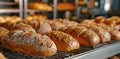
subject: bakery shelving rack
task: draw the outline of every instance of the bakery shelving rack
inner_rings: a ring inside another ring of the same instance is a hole
[[[28,14],[28,12],[52,12],[50,11],[38,10],[32,9],[28,9],[28,0],[24,0],[24,18],[26,18]],[[57,7],[56,9],[57,5],[57,0],[53,0],[53,18],[56,19],[57,17]],[[43,1],[44,1],[45,0],[43,0]]]
[[[3,9],[4,8],[0,9],[0,13],[19,13],[19,15],[22,19],[23,17],[23,0],[19,0],[19,3],[12,2],[8,2],[4,1],[3,3],[1,0],[0,5],[15,5],[19,4],[19,8],[14,8],[16,9],[11,8]]]
[[[28,14],[28,12],[49,12],[49,11],[44,11],[44,10],[35,10],[35,9],[28,9],[28,2],[29,0],[24,0],[24,11],[25,13],[24,13],[24,18],[26,18]],[[53,0],[53,6],[52,7],[53,7],[53,11],[52,12],[53,12],[53,19],[57,19],[58,16],[57,15],[59,10],[57,10],[57,5],[59,0]],[[65,14],[68,14],[69,13],[69,10],[68,11],[67,10],[65,10],[66,11]],[[63,0],[63,2],[67,2],[67,0]],[[43,2],[44,0],[42,0]],[[46,1],[46,0],[45,0]],[[74,1],[74,0],[73,0]]]

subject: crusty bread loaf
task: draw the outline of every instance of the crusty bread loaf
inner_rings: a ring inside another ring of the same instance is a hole
[[[95,24],[95,21],[93,20],[86,19],[82,21],[81,20],[80,24]]]
[[[100,38],[102,43],[107,42],[109,42],[111,40],[111,36],[109,32],[104,29],[103,29],[100,27],[93,25],[85,24],[81,24],[81,26],[83,26],[87,27],[87,28],[92,30],[96,32],[94,33],[98,33],[97,34]]]
[[[78,41],[75,40],[72,36],[60,31],[51,31],[44,33],[49,36],[54,42],[56,45],[58,49],[58,50],[65,51],[69,51],[74,50],[79,48],[79,44]]]
[[[14,29],[25,31],[30,32],[36,32],[34,28],[31,28],[33,27],[27,24],[21,23],[17,23],[14,27]]]
[[[95,18],[95,22],[100,23],[104,23],[104,22],[106,19],[107,18],[103,16],[99,16]]]
[[[65,25],[60,22],[52,21],[49,20],[48,22],[50,25],[53,31],[54,30],[58,30],[65,27]]]
[[[37,33],[42,34],[48,31],[51,31],[52,30],[50,24],[49,24],[46,22],[39,20],[30,21],[26,20],[27,21],[22,21],[17,23],[23,23],[27,24],[31,26],[35,29]]]
[[[39,29],[40,25],[40,22],[37,20],[31,20],[33,21],[27,20],[23,20],[16,23],[22,23],[27,24],[31,26],[36,30]]]
[[[44,33],[52,30],[50,24],[49,24],[45,22],[40,21],[40,26],[38,30],[37,28],[37,32],[40,34],[43,34]]]
[[[62,31],[66,33],[70,34],[78,41],[80,45],[87,46],[95,46],[99,44],[100,43],[100,39],[97,34],[93,31],[86,28],[82,26],[75,26],[77,27],[69,26],[71,27],[67,27],[63,29],[60,29],[60,31]]]
[[[45,11],[52,11],[52,7],[47,4],[48,3],[40,2],[29,2],[28,4],[28,8],[31,9],[33,9]]]
[[[13,31],[16,24],[14,23],[8,22],[4,22],[6,23],[2,23],[1,22],[0,27],[4,27],[11,31],[12,29]]]
[[[32,15],[28,15],[26,19],[27,20],[40,20],[38,19],[42,20],[46,20],[47,18],[47,16],[42,14],[30,14]]]
[[[120,31],[114,29],[107,25],[103,23],[98,23],[100,24],[93,24],[95,25],[102,28],[106,30],[110,33],[111,37],[111,39],[116,40],[120,40]]]
[[[6,28],[10,31],[17,29],[18,30],[27,31],[32,32],[36,32],[34,28],[31,28],[33,27],[27,24],[21,23],[15,23],[7,22],[5,23],[0,24],[1,27],[5,27]]]
[[[1,16],[0,17],[0,23],[5,23],[6,22],[4,18]]]
[[[77,7],[72,3],[67,3],[69,2],[65,3],[67,2],[63,3],[58,3],[57,5],[57,9],[62,11],[65,10],[73,10]]]
[[[52,40],[47,36],[45,35],[41,35],[34,32],[26,32],[19,30],[13,30],[15,31],[11,31],[4,36],[2,38],[2,42],[1,40],[3,47],[4,47],[10,50],[26,54],[30,55],[39,56],[47,56],[45,57],[51,56],[55,54],[57,50],[56,46]]]
[[[5,34],[9,32],[6,28],[2,27],[0,27],[0,41],[0,43],[2,39],[1,38],[2,37],[5,35],[7,35]]]

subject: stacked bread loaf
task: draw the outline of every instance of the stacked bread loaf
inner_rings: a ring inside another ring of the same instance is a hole
[[[107,21],[105,22],[102,21],[102,19],[108,19],[106,18],[101,18],[97,17],[99,18],[95,18],[95,20],[85,20],[80,23],[79,23],[72,21],[67,20],[69,19],[65,19],[47,20],[22,20],[18,22],[13,23],[9,22],[3,23],[0,24],[0,41],[4,47],[10,50],[23,53],[25,54],[39,56],[46,56],[46,57],[54,55],[57,51],[57,50],[64,51],[71,51],[77,49],[79,49],[80,45],[83,46],[89,46],[94,47],[100,44],[101,43],[106,43],[111,41],[112,40],[120,40],[120,32],[119,30],[114,28],[115,24],[119,24],[117,23],[116,23],[113,25],[107,24]],[[117,20],[114,22],[118,22]],[[99,19],[101,20],[98,20]]]
[[[0,16],[0,23],[10,22],[14,22],[13,23],[21,20],[21,18],[17,16]]]
[[[40,2],[29,2],[28,4],[28,8],[31,9],[33,9],[45,11],[52,11],[52,7],[47,4],[48,3]]]
[[[75,4],[66,2],[62,3],[58,3],[57,8],[57,9],[61,11],[68,10],[75,10],[76,7]]]
[[[33,15],[28,15],[26,19],[27,20],[35,20],[33,19],[39,20],[37,19],[46,20],[47,18],[47,16],[42,14],[31,14]]]

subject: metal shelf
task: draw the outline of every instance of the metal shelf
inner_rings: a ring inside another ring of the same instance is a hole
[[[12,2],[0,2],[0,5],[16,5],[18,3]]]
[[[0,13],[17,13],[21,11],[18,9],[0,9]]]
[[[103,46],[104,47],[97,48],[83,53],[69,57],[70,58],[65,58],[68,59],[104,59],[117,54],[120,53],[120,42],[116,42],[116,43],[111,44]]]

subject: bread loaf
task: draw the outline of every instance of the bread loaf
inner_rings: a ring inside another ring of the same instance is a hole
[[[100,43],[100,39],[97,34],[93,31],[86,28],[82,26],[75,26],[77,27],[69,26],[71,27],[66,27],[66,28],[59,30],[64,32],[70,34],[78,41],[80,45],[87,46],[95,46],[99,44]]]
[[[5,28],[4,27],[0,27],[0,43],[2,39],[1,37],[5,36],[9,31]]]
[[[73,10],[77,7],[72,3],[68,3],[64,2],[66,3],[58,3],[57,5],[57,9],[62,11],[65,10]]]
[[[31,28],[33,27],[27,24],[21,23],[17,23],[14,27],[14,29],[25,31],[30,32],[36,32],[34,28]]]
[[[57,50],[56,46],[52,40],[47,36],[45,35],[41,35],[34,32],[26,32],[19,30],[13,30],[15,31],[11,31],[4,36],[2,38],[2,42],[1,40],[3,47],[4,47],[10,50],[26,54],[30,55],[39,56],[47,56],[45,57],[51,56],[55,54]]]
[[[106,21],[106,17],[102,16],[99,16],[95,18],[95,22],[100,23],[104,23]]]
[[[103,23],[98,23],[100,24],[95,24],[95,25],[100,27],[106,30],[110,33],[111,37],[111,39],[116,40],[120,40],[120,31],[114,29],[107,25]]]
[[[67,34],[60,31],[51,31],[44,33],[49,36],[54,42],[56,45],[58,49],[58,50],[65,51],[69,51],[74,50],[79,48],[79,44],[78,41],[75,40],[72,36]]]
[[[111,40],[111,36],[110,33],[103,29],[94,25],[81,24],[83,25],[80,26],[84,26],[87,27],[87,28],[92,30],[96,32],[94,33],[98,33],[97,34],[100,38],[102,43],[107,42],[109,42]]]
[[[47,4],[48,3],[40,2],[29,2],[28,4],[28,8],[31,9],[35,9],[45,11],[52,11],[52,7]]]

